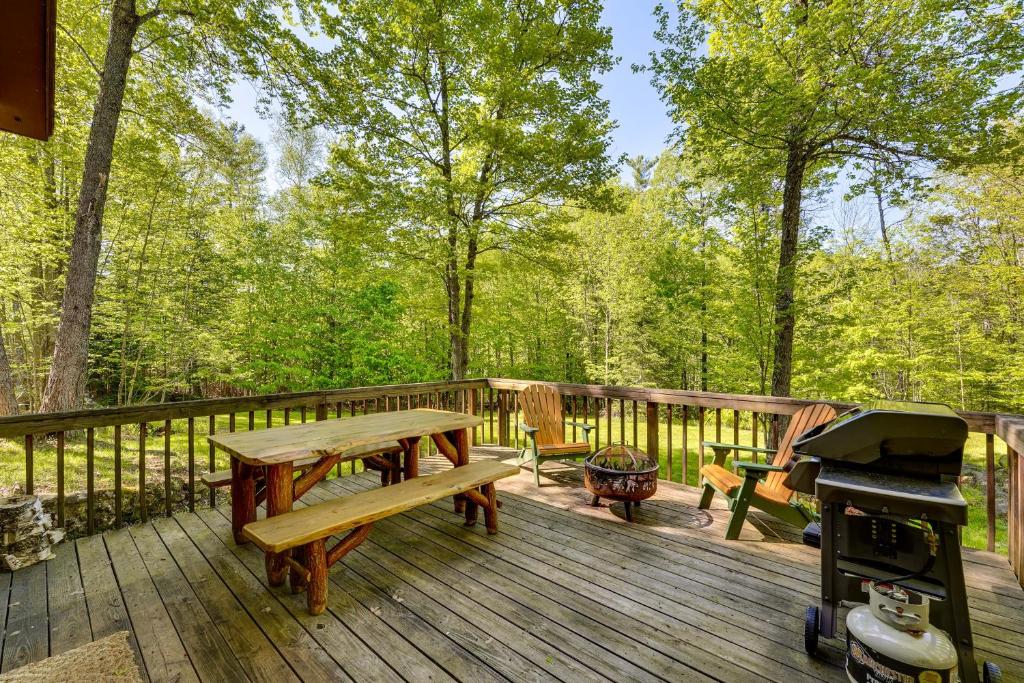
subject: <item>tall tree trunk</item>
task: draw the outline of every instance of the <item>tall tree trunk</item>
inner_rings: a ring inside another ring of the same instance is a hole
[[[132,44],[140,22],[134,0],[114,0],[106,54],[87,147],[72,244],[52,364],[40,410],[44,412],[71,410],[81,406],[84,396],[91,317],[102,232],[102,220],[115,140],[132,53]]]
[[[801,217],[802,188],[807,160],[801,145],[791,144],[788,154],[783,193],[782,228],[779,266],[776,277],[775,308],[775,330],[774,359],[772,377],[772,396],[789,396],[791,391],[793,345],[796,318],[794,307],[797,266],[797,255]]]
[[[0,416],[18,415],[18,403],[16,397],[10,363],[6,351],[3,335],[0,332]]]

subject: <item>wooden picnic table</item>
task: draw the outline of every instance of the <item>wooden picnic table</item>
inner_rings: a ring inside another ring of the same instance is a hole
[[[294,501],[306,493],[336,465],[346,450],[383,441],[398,441],[404,452],[403,474],[406,479],[418,476],[419,440],[428,435],[439,450],[455,467],[469,463],[469,430],[483,424],[483,419],[475,415],[427,409],[414,409],[277,427],[263,430],[210,435],[208,442],[231,455],[232,527],[236,543],[246,543],[241,528],[256,519],[256,507],[265,500],[268,517],[290,512]],[[313,456],[319,458],[316,464],[296,478],[294,462]],[[461,496],[455,499],[456,512],[463,512],[464,500]],[[264,472],[261,491],[257,489],[259,470]]]

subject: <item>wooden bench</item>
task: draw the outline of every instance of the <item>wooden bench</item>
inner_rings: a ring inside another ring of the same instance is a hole
[[[365,540],[375,521],[454,495],[464,494],[466,526],[473,526],[477,520],[478,508],[483,508],[488,533],[497,533],[498,504],[494,482],[499,479],[516,475],[520,469],[516,466],[494,461],[480,461],[446,470],[437,474],[416,477],[390,486],[365,491],[247,524],[242,534],[267,553],[268,577],[272,586],[283,583],[284,575],[269,571],[272,566],[287,566],[292,593],[306,591],[309,612],[314,615],[322,613],[326,605],[328,568]],[[344,531],[350,532],[330,549],[326,547],[326,538]]]
[[[359,459],[363,461],[366,468],[381,472],[382,486],[394,482],[398,473],[397,464],[394,457],[400,454],[403,449],[397,441],[388,441],[368,444],[350,449],[343,454],[339,462],[346,462]],[[227,469],[203,474],[200,479],[207,487],[214,488],[231,486],[231,470]],[[296,471],[300,472],[308,470],[318,463],[320,458],[312,457],[296,461],[294,465]]]

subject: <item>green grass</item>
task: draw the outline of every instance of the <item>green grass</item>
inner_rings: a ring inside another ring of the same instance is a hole
[[[969,522],[963,533],[964,546],[984,549],[987,545],[987,522],[984,483],[980,481],[976,484],[965,484],[960,488],[969,505]],[[663,418],[659,425],[659,459],[661,467],[660,478],[667,479],[670,468],[672,481],[683,483],[683,428],[678,414],[673,420],[671,462],[669,469],[670,455],[668,445],[669,438],[667,422]],[[617,412],[612,419],[611,443],[624,442],[646,450],[647,425],[642,411],[636,427],[637,440],[634,441],[633,422],[627,410],[624,434]],[[693,415],[687,428],[686,484],[699,486],[700,444],[699,427]],[[734,443],[734,432],[730,414],[724,411],[720,435],[716,430],[713,411],[707,411],[703,440]],[[985,434],[971,433],[965,447],[965,462],[978,468],[983,472],[985,467]],[[996,552],[1006,555],[1007,551],[1007,521],[1004,515],[996,519]],[[749,416],[745,421],[741,418],[738,443],[748,445],[753,444]],[[1006,469],[1006,446],[997,438],[995,447],[997,468],[1001,467],[1004,478]],[[602,417],[600,424],[600,445],[609,444],[607,420]],[[525,434],[518,432],[519,448],[526,445]],[[766,445],[763,429],[758,435],[758,446]],[[751,454],[740,452],[740,460],[751,460]],[[488,440],[490,436],[489,425],[485,414],[485,429]],[[708,463],[712,459],[713,453],[709,448],[706,455]],[[571,429],[567,429],[567,441],[572,439]],[[732,457],[727,459],[727,468],[731,469]],[[582,430],[577,430],[577,437],[582,440]],[[764,462],[763,454],[757,457],[757,461]],[[592,416],[587,423],[597,424]],[[578,416],[577,422],[583,422],[582,416]]]
[[[82,431],[67,434],[65,448],[65,492],[85,491],[86,485],[86,434]],[[683,428],[678,415],[673,423],[671,455],[668,448],[669,436],[667,424],[663,419],[659,426],[659,451],[662,478],[667,478],[671,468],[673,482],[683,482]],[[8,493],[25,483],[24,442],[0,439],[0,492]],[[964,545],[984,549],[987,539],[984,486],[980,483],[961,487],[970,506],[969,525],[964,531]],[[37,437],[34,442],[34,491],[43,494],[56,492],[56,440]],[[99,490],[114,488],[114,428],[95,429],[95,488]],[[122,430],[122,484],[127,493],[137,491],[139,456],[139,425],[123,425]],[[185,481],[188,475],[188,437],[186,420],[174,420],[169,443],[171,477]],[[151,423],[145,443],[146,478],[149,485],[163,481],[165,472],[164,435],[154,433],[163,423]],[[209,470],[210,450],[205,438],[208,432],[208,418],[195,419],[194,459],[198,493],[206,491],[198,481],[199,475]],[[631,416],[627,414],[623,433],[618,415],[612,419],[611,442],[624,442],[646,448],[646,423],[642,413],[636,425],[636,442]],[[699,479],[699,428],[692,419],[687,428],[686,484],[697,486]],[[730,413],[723,413],[721,433],[716,433],[713,411],[708,411],[704,439],[732,443],[734,433]],[[984,470],[985,458],[984,434],[971,434],[965,452],[965,461]],[[1006,518],[997,519],[996,551],[1005,554],[1007,546]],[[484,425],[478,433],[478,443],[491,443],[492,415],[483,413]],[[749,417],[739,430],[739,444],[752,444]],[[216,417],[216,432],[229,432],[230,417],[224,415]],[[248,412],[235,415],[237,432],[248,429]],[[600,445],[608,445],[608,422],[603,417],[600,421]],[[216,451],[214,469],[227,469],[229,460],[225,454]],[[254,415],[254,426],[257,430],[266,428],[266,412],[261,410]],[[997,460],[1005,470],[1005,446],[1000,441],[996,446]],[[512,445],[526,446],[525,434],[515,430]],[[273,426],[284,425],[284,411],[273,411]],[[291,423],[300,422],[299,410],[292,410]],[[496,414],[493,421],[495,441],[498,433]],[[758,444],[764,446],[764,435],[759,433]],[[351,472],[351,465],[345,464],[342,473]],[[567,428],[567,439],[572,439],[572,429]],[[313,411],[308,411],[307,420],[313,420]],[[597,424],[592,415],[588,423]],[[577,430],[577,437],[582,438],[582,430]]]

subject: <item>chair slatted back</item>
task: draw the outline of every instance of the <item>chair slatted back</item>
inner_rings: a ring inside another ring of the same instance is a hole
[[[791,416],[788,428],[782,439],[772,464],[785,467],[793,457],[793,444],[795,440],[808,430],[836,417],[836,412],[830,405],[823,403],[819,403],[803,407]],[[788,473],[784,471],[769,473],[764,484],[768,489],[785,491],[792,495],[792,490],[784,484]]]
[[[523,411],[523,421],[529,426],[539,428],[536,438],[538,445],[558,444],[565,442],[564,415],[564,408],[560,394],[557,389],[547,385],[531,384],[519,393],[519,403]]]

